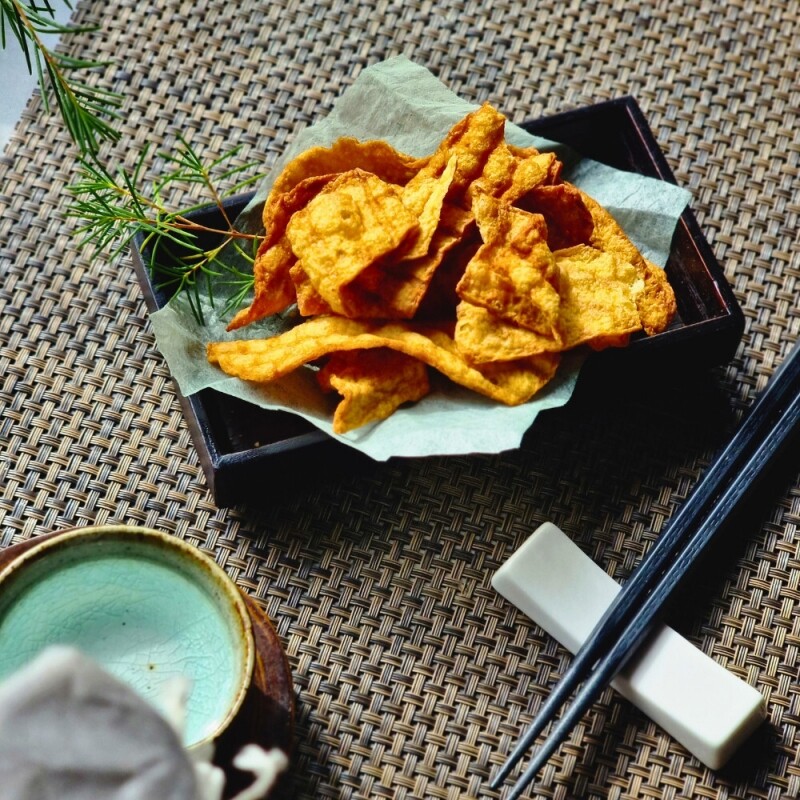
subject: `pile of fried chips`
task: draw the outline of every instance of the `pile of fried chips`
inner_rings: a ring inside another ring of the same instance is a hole
[[[509,406],[527,402],[555,375],[562,352],[583,344],[596,349],[625,345],[634,332],[656,333],[665,329],[676,312],[675,299],[663,270],[645,260],[608,212],[578,188],[561,179],[561,164],[554,154],[512,147],[504,139],[505,116],[486,103],[454,126],[431,156],[419,160],[398,152],[385,142],[340,138],[330,148],[314,147],[292,160],[276,179],[263,210],[265,233],[254,266],[255,285],[252,303],[234,316],[229,331],[295,305],[304,322],[273,338],[210,343],[207,358],[228,374],[250,381],[273,381],[304,365],[315,365],[321,388],[341,394],[332,425],[339,434],[390,416],[402,404],[418,400],[431,390],[429,367],[458,384]]]

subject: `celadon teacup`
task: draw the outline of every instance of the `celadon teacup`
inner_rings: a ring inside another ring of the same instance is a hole
[[[169,683],[176,679],[189,681],[183,744],[193,749],[213,741],[224,731],[240,709],[251,681],[256,654],[250,618],[243,596],[224,571],[213,560],[188,543],[169,534],[138,526],[108,525],[69,530],[36,543],[0,571],[0,680],[26,665],[50,644],[74,646],[158,707]]]

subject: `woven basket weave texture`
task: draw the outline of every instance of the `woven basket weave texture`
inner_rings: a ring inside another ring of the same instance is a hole
[[[0,545],[8,546],[42,533],[77,525],[122,521],[164,529],[209,552],[269,613],[286,648],[297,691],[296,747],[288,796],[300,798],[475,798],[568,663],[568,653],[491,590],[490,576],[541,521],[553,520],[616,579],[625,580],[800,333],[800,9],[793,2],[474,2],[208,1],[88,0],[76,7],[75,21],[100,27],[65,40],[67,51],[109,60],[94,80],[124,93],[120,142],[103,150],[108,163],[132,163],[144,147],[169,150],[181,134],[209,159],[238,144],[242,163],[257,157],[267,169],[302,127],[319,120],[364,67],[400,53],[425,66],[467,101],[490,101],[517,122],[624,95],[636,97],[728,278],[746,315],[743,343],[731,363],[699,378],[671,374],[654,385],[590,386],[562,410],[540,417],[522,449],[501,455],[399,461],[296,486],[255,506],[218,509],[211,499],[165,363],[156,348],[130,260],[79,249],[74,233],[79,221],[65,216],[66,187],[75,177],[75,150],[57,118],[34,96],[0,161]],[[535,798],[709,798],[713,800],[796,797],[800,792],[800,613],[800,476],[796,455],[764,500],[743,514],[737,535],[682,596],[669,621],[707,654],[764,693],[770,722],[727,769],[713,774],[628,703],[608,690],[529,791]]]

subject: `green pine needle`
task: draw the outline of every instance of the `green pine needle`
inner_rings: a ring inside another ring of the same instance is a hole
[[[198,321],[203,323],[201,293],[208,292],[213,303],[213,284],[225,287],[226,300],[223,315],[238,307],[253,288],[253,273],[239,268],[227,256],[232,252],[239,263],[253,262],[259,237],[238,233],[227,214],[223,199],[244,190],[258,178],[241,176],[254,165],[234,162],[240,148],[234,148],[206,164],[183,137],[173,153],[160,153],[170,169],[146,190],[141,187],[148,153],[146,147],[130,171],[121,168],[113,174],[97,160],[102,141],[118,141],[119,133],[113,128],[123,99],[119,93],[90,84],[86,74],[107,66],[105,62],[60,53],[46,47],[42,37],[50,34],[65,35],[95,31],[97,26],[76,26],[57,23],[50,0],[0,0],[0,45],[4,48],[14,39],[20,48],[29,72],[37,78],[45,109],[57,108],[80,153],[78,181],[67,188],[73,198],[67,215],[83,220],[76,232],[80,243],[109,253],[112,258],[128,247],[135,236],[141,232],[149,259],[149,269],[158,286],[185,295]],[[162,198],[171,190],[187,184],[201,184],[209,200],[178,212],[169,210]],[[189,214],[210,201],[221,210],[223,225],[214,230],[189,219]],[[198,234],[216,234],[217,244],[209,250],[198,244]]]
[[[0,46],[5,48],[11,39],[15,39],[23,54],[29,74],[36,76],[45,109],[49,112],[53,104],[58,108],[70,136],[84,155],[97,155],[102,141],[117,141],[120,135],[112,126],[122,101],[118,93],[88,84],[77,75],[107,66],[105,62],[75,57],[49,49],[44,43],[42,37],[49,34],[65,35],[95,31],[97,26],[75,26],[60,24],[54,18],[54,10],[48,0],[24,2],[20,0],[0,0]],[[71,4],[66,0],[67,7],[72,8]]]
[[[226,287],[226,301],[221,311],[224,316],[239,307],[253,287],[253,272],[243,270],[223,254],[233,251],[240,263],[253,263],[260,236],[238,232],[225,212],[224,199],[251,184],[258,176],[230,181],[256,164],[228,165],[239,152],[238,146],[206,165],[187,141],[180,137],[175,152],[161,154],[169,166],[169,170],[146,189],[142,187],[144,170],[148,154],[147,147],[142,151],[131,170],[119,168],[114,175],[92,158],[80,159],[79,179],[67,189],[73,199],[67,209],[67,215],[84,221],[77,230],[80,246],[91,245],[97,250],[110,251],[112,259],[126,248],[139,232],[144,237],[139,250],[148,253],[148,269],[157,287],[184,295],[197,321],[204,324],[200,292],[207,291],[211,304],[216,304],[213,286]],[[204,202],[178,212],[169,209],[162,198],[174,184],[202,184],[209,199]],[[210,203],[219,207],[224,225],[214,228],[200,224],[187,215]],[[198,242],[199,234],[214,234],[215,245],[205,249]],[[220,188],[225,180],[231,184]]]

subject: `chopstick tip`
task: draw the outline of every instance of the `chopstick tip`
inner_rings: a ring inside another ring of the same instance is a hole
[[[504,781],[505,776],[501,774],[496,774],[488,783],[488,788],[492,790],[496,790],[500,788],[500,787]]]
[[[488,787],[493,790],[499,789],[503,784],[524,753],[522,748],[519,743],[515,749],[498,769],[495,774],[488,783]]]

